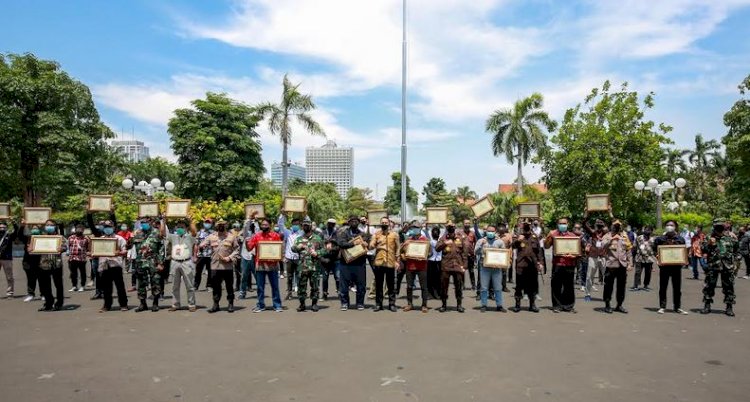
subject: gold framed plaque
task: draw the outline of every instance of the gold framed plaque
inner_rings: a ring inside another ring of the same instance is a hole
[[[305,213],[307,206],[307,202],[305,197],[295,196],[287,196],[284,200],[283,206],[284,212],[301,213]]]
[[[29,253],[32,254],[58,254],[61,245],[63,240],[62,236],[35,235],[31,236],[30,248]]]
[[[260,241],[257,243],[258,259],[260,261],[279,261],[283,260],[284,252],[284,242],[280,241]]]
[[[51,213],[51,208],[41,207],[24,207],[24,220],[27,225],[40,225],[46,223],[46,221],[50,219]]]
[[[0,203],[0,219],[10,219],[10,203]]]
[[[657,255],[658,265],[678,265],[682,266],[688,264],[688,249],[683,245],[661,245],[657,247]]]
[[[118,248],[118,238],[109,238],[95,237],[91,239],[91,257],[113,257],[117,256]]]
[[[511,267],[512,255],[512,250],[508,249],[492,248],[483,248],[483,268],[491,268],[502,269]]]
[[[138,218],[149,217],[155,217],[159,216],[159,206],[158,202],[142,202],[138,204]]]
[[[373,226],[377,226],[379,225],[382,218],[389,216],[388,215],[386,210],[374,210],[372,211],[367,211],[367,217],[369,225]]]
[[[364,246],[364,242],[360,236],[356,236],[353,240],[354,241],[358,239],[362,242],[361,243],[350,248],[346,249],[342,249],[346,263],[349,263],[359,258],[367,253],[367,249]]]
[[[257,211],[255,218],[265,218],[265,208],[264,204],[260,203],[249,203],[245,205],[245,219],[249,219],[254,211]]]
[[[429,241],[410,241],[406,246],[405,255],[407,259],[420,260],[427,260],[429,256],[431,250],[431,246]]]
[[[110,212],[112,209],[112,195],[90,195],[88,201],[88,205],[87,210],[90,212]]]
[[[494,210],[494,206],[491,200],[487,195],[473,204],[471,208],[476,218],[479,218],[485,215],[490,213]]]
[[[581,256],[581,244],[580,237],[553,237],[554,256],[566,255]]]
[[[518,203],[518,213],[520,218],[539,218],[541,215],[541,210],[540,203],[536,202],[527,202],[523,203]]]
[[[188,216],[190,208],[191,203],[191,199],[178,199],[174,200],[167,200],[166,203],[165,216],[169,218],[183,218]]]
[[[447,224],[449,219],[448,220],[448,216],[449,208],[445,207],[433,207],[429,208],[425,208],[426,212],[426,223],[431,224]]]
[[[609,211],[610,198],[609,194],[591,194],[586,196],[586,207],[589,212]]]

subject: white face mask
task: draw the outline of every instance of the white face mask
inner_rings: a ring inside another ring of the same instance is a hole
[[[675,227],[670,225],[671,226],[666,226],[666,232],[671,233],[675,231]]]

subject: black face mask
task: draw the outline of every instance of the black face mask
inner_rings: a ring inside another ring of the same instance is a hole
[[[447,233],[452,234],[456,233],[455,232],[455,227],[451,226],[450,226],[446,228],[447,232]]]
[[[601,230],[600,231],[604,229],[604,225],[596,225],[597,230]]]
[[[721,234],[725,231],[725,226],[723,225],[717,225],[713,227],[714,232]]]
[[[303,229],[304,233],[308,234],[312,231],[312,227],[308,225],[303,225]]]
[[[390,225],[382,225],[380,226],[381,230],[385,231],[388,230],[389,226]]]
[[[522,228],[523,232],[527,233],[527,231],[528,233],[531,229],[530,225],[526,224],[524,224]]]
[[[650,231],[644,231],[643,233],[646,238],[649,238],[651,236],[652,232]]]
[[[327,228],[330,230],[333,230],[335,228],[335,224],[327,224]]]
[[[470,230],[470,226],[469,225],[465,225],[463,226],[464,230],[464,231],[468,232]]]
[[[439,232],[437,231],[433,232],[432,231],[432,235],[433,239],[438,239],[439,237]]]
[[[613,227],[613,231],[617,233],[620,233],[621,231],[621,226],[619,225],[614,225]]]
[[[270,227],[261,227],[261,231],[265,233],[269,232],[270,231]]]
[[[226,227],[224,225],[221,225],[217,226],[217,231],[220,232],[224,232],[226,231]]]
[[[359,223],[350,223],[350,225],[349,225],[352,230],[354,230],[358,229],[359,225]]]

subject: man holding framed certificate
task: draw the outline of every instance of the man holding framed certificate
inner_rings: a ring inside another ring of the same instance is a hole
[[[387,288],[389,304],[389,310],[395,313],[396,309],[395,275],[395,271],[398,266],[400,243],[398,234],[390,230],[390,221],[387,216],[383,216],[380,220],[380,229],[372,238],[368,248],[375,251],[373,268],[373,272],[375,277],[375,294],[376,304],[375,311],[379,311],[383,310],[383,294],[384,282]]]
[[[494,294],[497,312],[507,312],[503,306],[502,282],[503,268],[495,268],[485,267],[485,249],[505,249],[506,247],[502,239],[496,238],[496,227],[493,225],[489,225],[485,228],[484,237],[478,240],[474,248],[474,252],[479,273],[481,312],[486,312],[488,300],[488,291],[491,286],[494,290]]]
[[[98,259],[98,267],[101,272],[99,279],[101,282],[104,304],[99,312],[102,313],[110,310],[113,302],[112,294],[114,285],[117,291],[119,307],[121,311],[128,311],[128,299],[124,282],[123,277],[124,258],[127,254],[127,243],[125,239],[115,233],[115,224],[112,220],[103,221],[102,232],[102,237],[92,239],[91,253],[94,258]],[[102,243],[102,248],[97,247],[97,243]]]
[[[359,230],[359,216],[351,215],[348,221],[348,227],[340,229],[337,236],[337,242],[341,250],[340,263],[340,288],[341,310],[346,311],[350,308],[349,290],[350,286],[356,285],[356,308],[360,311],[365,309],[364,303],[365,293],[366,275],[365,264],[367,260],[367,253],[357,252],[358,256],[352,259],[352,249],[364,248],[367,244],[363,237],[365,234]]]
[[[673,220],[668,220],[665,226],[666,233],[662,236],[656,237],[653,243],[653,248],[657,255],[657,260],[659,268],[659,314],[664,314],[667,304],[666,296],[670,280],[672,284],[674,312],[683,315],[688,315],[687,311],[681,309],[681,288],[682,268],[688,263],[684,259],[687,255],[686,243],[684,238],[677,233],[678,227],[677,222]]]
[[[441,275],[442,305],[438,311],[443,312],[447,311],[447,301],[450,279],[453,278],[454,287],[457,304],[457,311],[460,313],[466,312],[462,305],[463,278],[466,271],[467,263],[467,253],[474,251],[469,249],[467,239],[456,232],[456,228],[454,222],[448,221],[446,228],[446,234],[437,242],[436,251],[442,252],[442,271]]]
[[[45,301],[44,306],[38,311],[57,311],[62,310],[64,300],[63,277],[63,262],[62,253],[67,250],[67,245],[64,238],[59,233],[59,228],[54,220],[48,219],[44,225],[44,236],[32,236],[29,248],[29,253],[39,255],[39,276],[38,276],[40,291]],[[52,288],[53,282],[56,289],[56,293],[53,297]]]
[[[430,246],[426,237],[421,234],[421,230],[418,223],[412,222],[409,226],[407,234],[408,235],[401,247],[400,252],[400,258],[403,263],[403,268],[406,272],[407,284],[407,305],[402,310],[406,312],[413,310],[413,285],[415,278],[418,278],[420,285],[421,297],[422,301],[421,308],[422,313],[428,313],[427,300],[427,294],[428,290],[427,279],[427,262],[423,255],[425,254],[416,255],[411,248],[412,243],[420,242],[425,244],[425,246]]]
[[[557,223],[557,229],[550,232],[545,239],[544,246],[547,249],[553,248],[553,263],[551,277],[551,292],[553,312],[558,313],[561,311],[575,313],[575,295],[574,290],[576,269],[581,252],[581,239],[569,230],[569,222],[567,218],[560,218]]]
[[[257,304],[253,311],[255,313],[259,313],[265,311],[266,307],[265,302],[265,289],[266,279],[270,282],[272,293],[272,297],[273,307],[276,312],[283,312],[282,304],[279,289],[279,272],[280,259],[266,260],[262,258],[260,250],[256,250],[261,242],[270,242],[281,243],[281,237],[278,233],[271,231],[271,221],[267,218],[263,218],[260,222],[260,232],[254,234],[251,238],[245,239],[245,246],[247,251],[251,252],[255,250],[256,268]]]

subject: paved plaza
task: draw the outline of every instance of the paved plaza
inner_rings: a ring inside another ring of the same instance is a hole
[[[750,389],[747,379],[750,351],[747,338],[750,333],[750,281],[737,279],[736,318],[729,318],[717,311],[709,316],[700,315],[702,281],[683,281],[683,306],[691,311],[691,315],[656,314],[657,292],[628,292],[626,302],[630,315],[602,313],[601,286],[591,302],[585,304],[577,291],[577,314],[554,314],[549,308],[549,276],[545,280],[541,313],[480,313],[473,296],[465,301],[467,313],[409,312],[340,311],[337,300],[323,301],[320,313],[297,313],[297,301],[285,302],[285,312],[251,313],[256,298],[237,301],[239,312],[207,314],[211,293],[198,292],[198,312],[167,312],[171,299],[162,301],[162,311],[97,313],[102,302],[88,300],[93,292],[66,293],[65,312],[38,313],[41,302],[22,303],[26,277],[16,261],[17,297],[0,300],[0,393],[2,401],[499,401],[747,401]],[[131,307],[137,304],[135,293],[129,293]],[[505,306],[511,305],[511,295],[506,293]],[[430,307],[437,308],[440,301],[430,300]],[[397,303],[404,306],[403,291]]]

